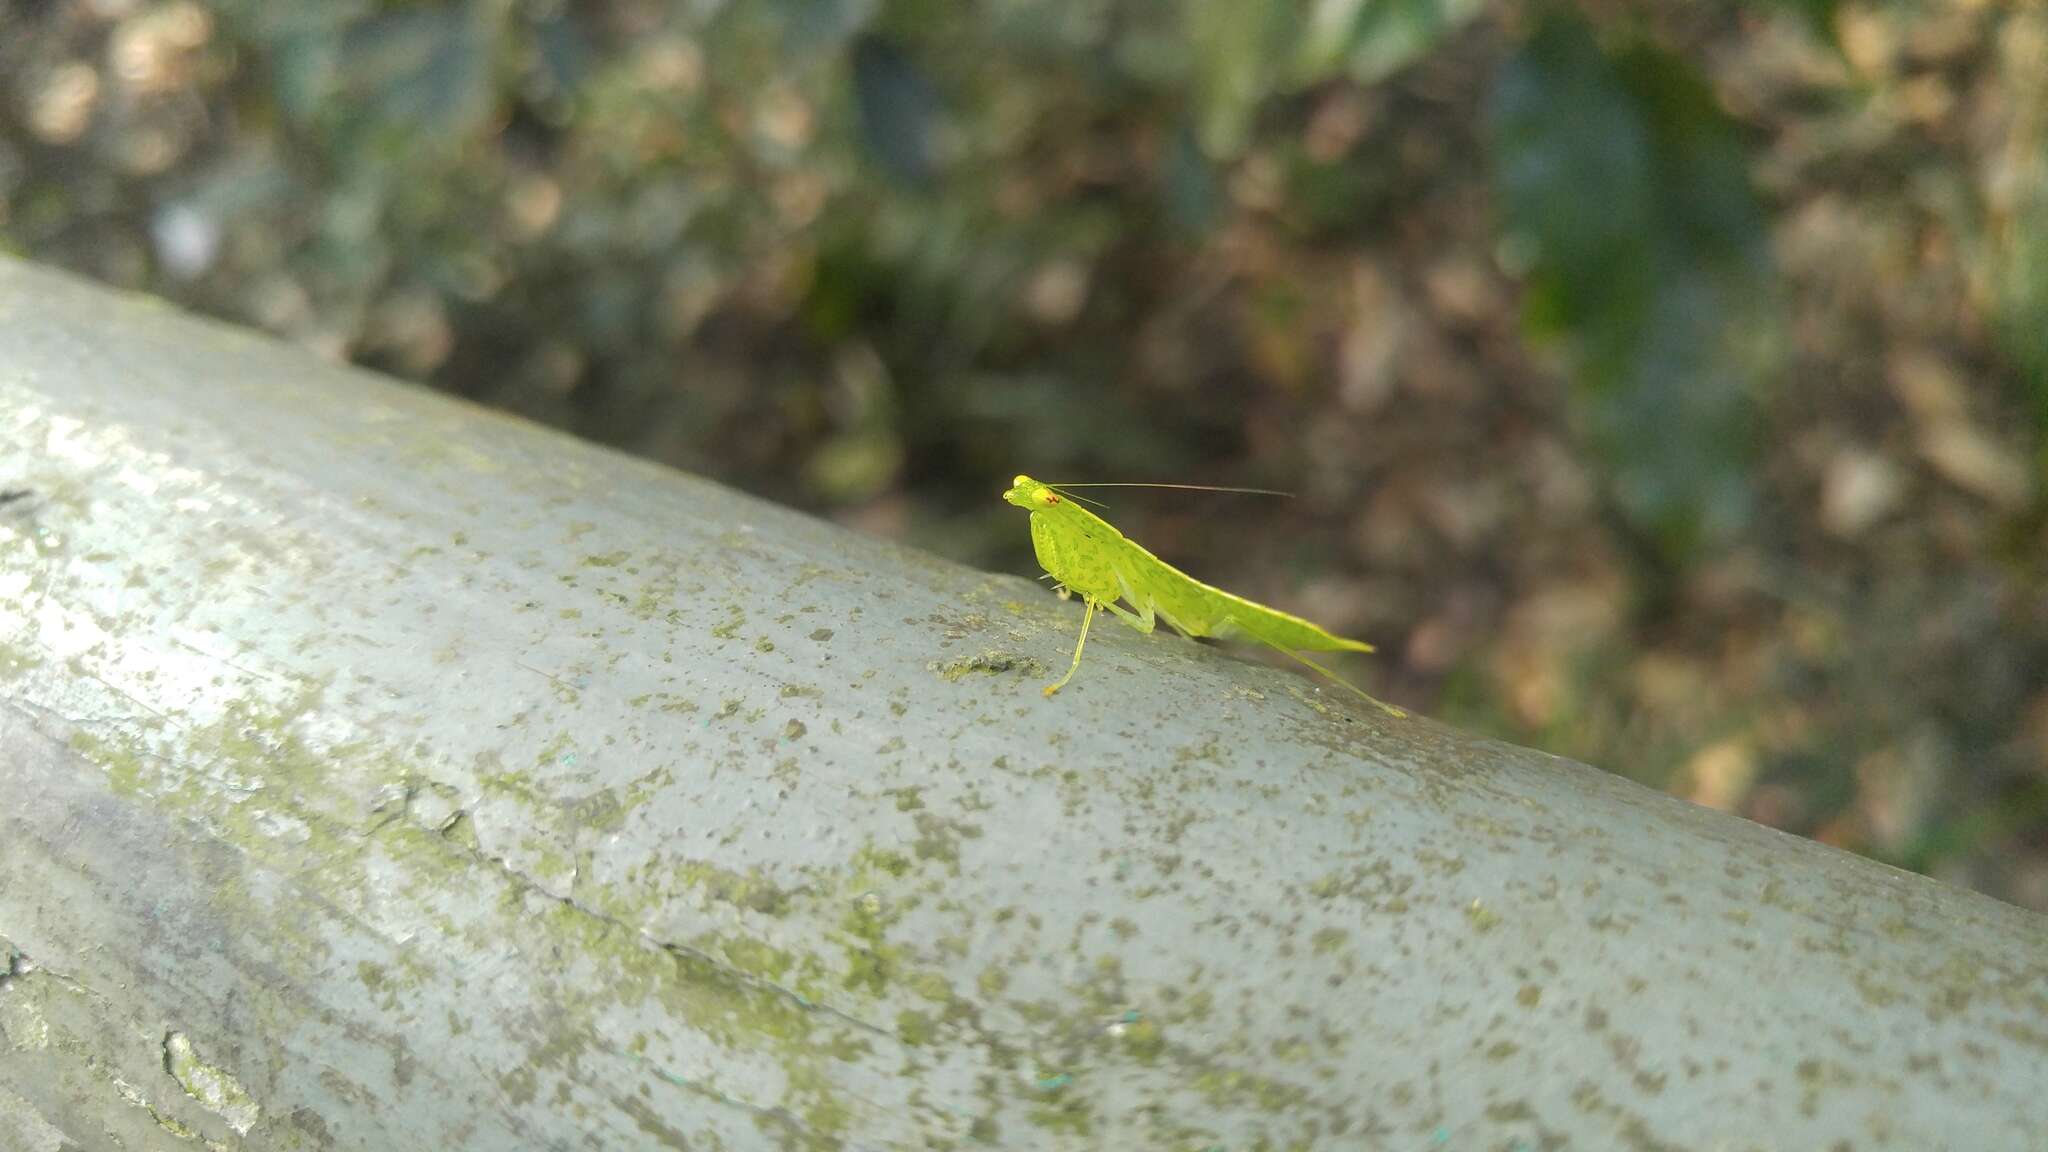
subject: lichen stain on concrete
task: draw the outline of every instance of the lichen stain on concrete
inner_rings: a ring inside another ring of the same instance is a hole
[[[145,750],[140,737],[129,747],[73,736],[73,747],[104,765],[117,792],[147,791],[172,808],[206,814],[214,831],[272,864],[308,851],[326,861],[319,884],[337,892],[361,887],[365,851],[375,850],[407,865],[418,892],[448,890],[461,878],[474,881],[473,865],[486,864],[517,889],[517,920],[590,962],[615,966],[615,978],[602,982],[603,991],[557,1002],[564,1021],[533,1043],[528,1066],[546,1066],[542,1056],[555,1045],[590,1045],[609,1006],[653,997],[689,1028],[736,1054],[777,1064],[792,1087],[775,1105],[793,1109],[815,1136],[847,1123],[830,1074],[812,1061],[855,1059],[847,1035],[813,1036],[819,1025],[840,1032],[849,1022],[783,990],[758,987],[757,980],[671,946],[649,950],[644,934],[631,927],[641,909],[621,909],[631,920],[602,915],[547,890],[501,861],[477,852],[450,851],[460,844],[409,820],[381,821],[378,837],[360,837],[333,785],[337,778],[326,758],[300,743],[293,730],[300,712],[261,715],[251,708],[222,722],[221,731],[187,732],[179,754],[164,757]],[[228,1076],[198,1060],[182,1035],[165,1040],[165,1066],[195,1098],[234,1121],[225,1108],[255,1106]],[[201,748],[290,786],[231,800],[176,767]],[[279,845],[260,833],[261,817],[274,809],[298,816],[314,842],[310,845]],[[746,908],[781,903],[766,881],[747,881],[725,891]],[[284,967],[305,981],[327,968],[325,956],[295,955]],[[222,889],[223,907],[242,907],[248,896],[231,884]],[[383,770],[409,780],[417,774],[387,762]]]
[[[194,1100],[221,1118],[239,1134],[246,1135],[260,1116],[261,1109],[231,1074],[202,1060],[187,1037],[181,1032],[173,1031],[166,1034],[163,1044],[165,1069]]]
[[[21,1051],[37,1051],[46,1048],[49,1042],[50,1028],[39,1006],[25,994],[0,996],[0,1047]],[[4,987],[5,981],[0,981],[0,987]]]
[[[991,649],[981,653],[941,662],[936,660],[926,666],[948,682],[957,682],[968,675],[976,673],[996,674],[1018,672],[1034,677],[1046,675],[1046,665],[1034,657],[1015,654],[996,649]]]
[[[774,979],[792,975],[812,994],[792,997],[743,979],[735,983],[718,963],[688,954],[688,949],[665,948],[671,971],[630,928],[638,916],[605,921],[621,935],[588,936],[595,928],[587,914],[566,915],[573,903],[554,897],[565,920],[543,924],[542,937],[569,941],[571,950],[593,961],[612,961],[619,977],[605,986],[625,1000],[654,998],[698,1031],[734,1053],[757,1053],[780,1065],[791,1088],[776,1103],[801,1115],[807,1137],[827,1142],[853,1122],[846,1101],[836,1092],[829,1066],[817,1063],[820,1038],[836,1041],[822,1046],[826,1059],[853,1060],[865,1046],[860,1031],[824,1038],[813,1030],[845,1023],[833,1012],[820,1013],[811,997],[835,986],[820,959],[806,954],[759,965],[733,964],[740,975]],[[287,795],[267,790],[254,807],[278,804],[306,815],[305,824],[325,847],[341,847],[350,830],[335,825],[337,804],[322,794],[334,777],[309,771],[323,758],[287,737],[295,719],[289,712],[275,716],[243,715],[224,726],[235,740],[202,731],[193,741],[244,762],[266,762],[272,775],[302,784]],[[165,786],[154,790],[175,803],[203,807],[221,821],[218,830],[269,859],[285,849],[258,835],[246,801],[223,809],[212,790],[191,791],[170,766],[184,758],[160,759],[132,748],[93,747],[114,776],[146,777]],[[897,982],[945,1007],[933,1026],[950,1029],[973,1014],[942,985],[927,994],[913,960],[880,939],[885,917],[872,914],[872,931],[853,934],[867,946],[846,975],[856,984]],[[424,849],[447,840],[402,820],[387,827],[377,842],[425,871],[420,881],[436,889],[448,886],[435,865],[460,869],[460,858],[443,859]],[[919,857],[951,866],[961,839],[974,837],[974,827],[925,816],[920,828]],[[591,1027],[614,997],[598,996],[562,1005],[577,1021],[553,1033],[554,1042],[597,1034]],[[752,890],[775,891],[762,882],[714,885],[742,906],[761,910]],[[913,860],[875,857],[873,870],[899,879],[915,867]],[[348,853],[329,856],[341,869],[326,878],[347,889]],[[1086,1116],[1063,1112],[1044,1119],[1054,1129]],[[528,902],[521,920],[532,927],[534,907]],[[180,1079],[197,1098],[195,1077]],[[536,1057],[551,1046],[541,1042]]]

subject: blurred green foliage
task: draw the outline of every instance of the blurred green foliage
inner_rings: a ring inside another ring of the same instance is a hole
[[[1492,147],[1508,258],[1526,272],[1530,321],[1538,333],[1569,335],[1578,354],[1573,393],[1578,423],[1606,465],[1619,510],[1677,560],[1704,543],[1724,544],[1748,522],[1754,427],[1752,390],[1769,380],[1771,275],[1763,216],[1749,186],[1747,150],[1701,78],[1683,61],[1636,38],[1603,47],[1583,20],[1550,12],[1503,67],[1495,88]]]
[[[1957,0],[1668,0],[1638,5],[1502,0],[25,0],[0,8],[0,245],[232,318],[984,566],[1030,571],[1026,535],[993,493],[1010,474],[1280,486],[1301,494],[1283,505],[1130,498],[1115,515],[1138,538],[1201,576],[1379,642],[1388,658],[1350,668],[1382,693],[1762,819],[2048,907],[2048,278],[2048,12]]]

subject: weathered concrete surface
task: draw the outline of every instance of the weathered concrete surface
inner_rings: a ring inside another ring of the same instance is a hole
[[[1301,678],[1168,637],[1100,629],[1081,677],[1052,702],[1037,691],[1067,653],[1080,612],[1022,578],[972,573],[523,425],[18,265],[0,264],[0,488],[32,491],[0,509],[0,1148],[1384,1149],[2028,1149],[2048,1130],[2048,930],[2030,914],[1665,798],[1583,766],[1383,715]]]

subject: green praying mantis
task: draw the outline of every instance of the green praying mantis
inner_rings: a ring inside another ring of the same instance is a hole
[[[1370,696],[1324,666],[1300,654],[1304,651],[1374,651],[1370,644],[1334,635],[1303,619],[1254,602],[1200,582],[1154,556],[1097,515],[1080,506],[1078,498],[1058,487],[1018,474],[1002,499],[1029,512],[1035,556],[1063,594],[1079,594],[1086,605],[1082,628],[1067,672],[1042,690],[1048,698],[1066,685],[1078,670],[1092,620],[1098,610],[1107,610],[1141,633],[1150,634],[1160,619],[1185,637],[1249,638],[1277,649],[1398,718],[1406,713]]]

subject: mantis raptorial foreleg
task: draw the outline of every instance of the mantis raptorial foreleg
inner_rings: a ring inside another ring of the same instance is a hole
[[[1086,607],[1083,624],[1070,666],[1066,673],[1057,680],[1043,689],[1043,694],[1048,697],[1054,694],[1070,680],[1079,668],[1085,643],[1091,623],[1097,607],[1097,601],[1091,597],[1084,597]]]

